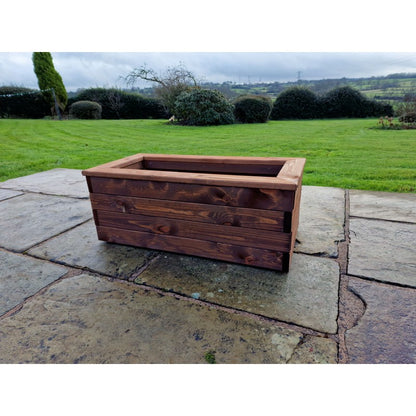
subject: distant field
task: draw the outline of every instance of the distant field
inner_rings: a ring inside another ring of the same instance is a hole
[[[0,124],[0,181],[58,167],[82,169],[140,152],[157,153],[258,156],[306,157],[307,161],[304,174],[303,184],[358,189],[400,192],[416,192],[416,134],[414,130],[395,131],[371,129],[378,124],[375,119],[349,120],[272,121],[266,124],[236,125],[210,127],[187,127],[168,125],[164,120],[113,120],[83,121],[79,120],[63,121],[1,119]]]

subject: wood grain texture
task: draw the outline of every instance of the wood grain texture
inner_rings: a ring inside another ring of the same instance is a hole
[[[129,179],[121,179],[94,177],[90,177],[90,185],[93,193],[97,193],[113,195],[120,195],[145,198],[190,202],[238,207],[242,207],[258,209],[267,209],[279,211],[292,211],[294,202],[295,193],[292,191],[269,189],[265,189],[211,186],[192,184],[181,184],[165,182],[151,181],[140,181]]]
[[[238,227],[232,227],[199,222],[148,216],[97,210],[95,216],[98,225],[127,230],[146,232],[154,234],[167,235],[171,235],[199,240],[203,240],[233,244],[241,246],[269,249],[286,252],[290,252],[291,237],[291,233],[281,233],[272,231],[260,230]]]
[[[173,236],[163,236],[145,232],[124,230],[115,228],[101,226],[97,226],[97,231],[99,239],[104,241],[166,251],[189,255],[193,255],[247,265],[266,268],[281,271],[287,271],[288,263],[288,253],[283,253],[272,250],[264,250],[248,247],[243,247],[217,242],[198,240]]]
[[[208,156],[138,154],[89,169],[82,171],[83,175],[88,176],[120,178],[170,182],[203,184],[207,185],[249,187],[269,189],[295,190],[303,170],[305,159],[299,158],[266,158],[244,157]]]
[[[139,198],[123,196],[91,193],[90,198],[93,210],[115,211],[115,212],[175,219],[189,220],[200,222],[222,225],[259,229],[282,232],[291,232],[290,227],[287,226],[288,212],[245,208],[241,207],[233,207],[217,205],[178,201],[163,200],[147,198]]]
[[[106,241],[222,260],[288,272],[298,227],[302,177],[305,159],[299,158],[276,158],[178,155],[138,154],[83,171],[88,184],[93,212],[99,238]]]

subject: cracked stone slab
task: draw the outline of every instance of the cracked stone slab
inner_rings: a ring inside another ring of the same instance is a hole
[[[29,193],[9,199],[0,202],[0,246],[16,251],[24,251],[36,244],[50,238],[87,220],[92,217],[91,207],[88,200],[33,194]]]
[[[297,331],[281,328],[271,323],[176,299],[172,296],[164,296],[139,288],[135,285],[117,281],[112,282],[104,278],[85,274],[62,280],[26,303],[18,313],[0,321],[0,363],[206,363],[206,354],[214,351],[216,363],[285,363],[291,359],[303,335]],[[320,360],[327,350],[321,351],[317,348],[315,356],[310,350],[303,360],[299,350],[295,356],[305,363]],[[316,346],[317,342],[310,341]]]
[[[345,337],[350,363],[369,363],[403,364],[416,363],[416,290],[391,286],[374,282],[368,282],[361,279],[351,278],[349,284],[349,289],[362,298],[366,305],[366,311],[355,327],[347,331]]]
[[[34,259],[24,256],[0,250],[0,316],[21,303],[27,298],[33,295],[43,288],[67,273],[67,269],[61,266],[54,265],[47,262]]]
[[[292,264],[289,273],[282,273],[251,267],[187,256],[163,253],[136,279],[136,283],[142,283],[210,302],[254,313],[328,333],[335,333],[337,329],[339,268],[335,260],[298,254],[294,254]]]
[[[81,170],[59,168],[33,174],[26,176],[8,180],[0,184],[0,188],[12,189],[16,190],[39,193],[63,196],[79,198],[89,198],[89,193],[85,178],[81,175]]]
[[[306,335],[300,344],[295,350],[291,358],[287,363],[294,364],[300,364],[305,362],[319,364],[337,364],[337,351],[338,351],[336,342],[328,338],[324,338]]]
[[[416,224],[409,224],[392,222],[377,220],[370,220],[355,218],[351,218],[350,223],[350,237],[348,273],[354,275],[373,278],[379,280],[407,285],[416,287],[416,257],[415,252],[416,230]]]
[[[344,240],[344,219],[345,193],[343,189],[335,188],[311,186],[303,186],[302,191],[300,209],[300,216],[297,237],[298,242],[293,251],[309,254],[321,254],[333,257],[338,257],[338,242]]]
[[[93,220],[91,220],[37,246],[27,252],[34,256],[78,267],[84,267],[103,274],[124,279],[128,279],[149,261],[156,252],[150,250],[116,244],[112,244],[104,242],[98,240],[95,226]]]
[[[23,194],[22,192],[10,190],[4,189],[0,189],[0,201],[1,201],[18,196]]]
[[[416,223],[416,194],[391,193],[383,192],[371,192],[367,191],[349,190],[350,200],[350,215],[352,216],[386,220]]]

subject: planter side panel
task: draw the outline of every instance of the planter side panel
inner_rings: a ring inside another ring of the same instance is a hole
[[[298,216],[294,207],[300,200],[295,192],[286,190],[246,188],[173,183],[141,180],[89,177],[90,196],[99,239],[106,241],[211,258],[283,271],[288,270],[294,239],[291,232],[297,228],[292,221]]]
[[[144,232],[127,230],[123,230],[116,228],[97,226],[97,232],[100,240],[116,243],[136,246],[188,255],[192,255],[236,263],[282,271],[287,271],[289,254],[272,250],[259,249],[208,241],[191,239],[168,235],[161,235]]]
[[[224,186],[214,186],[153,181],[125,179],[119,179],[96,177],[90,177],[90,192],[96,193],[158,199],[200,203],[262,209],[267,209],[285,211],[292,211],[294,203],[295,192],[287,190],[230,187]]]

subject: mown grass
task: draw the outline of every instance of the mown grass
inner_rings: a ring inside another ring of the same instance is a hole
[[[106,120],[92,121],[74,120],[66,121],[1,119],[0,124],[0,181],[58,167],[65,168],[83,169],[139,152],[154,153],[222,155],[300,157],[307,157],[303,183],[307,185],[332,186],[345,188],[399,192],[416,192],[416,132],[411,130],[376,130],[377,119],[350,120],[271,121],[266,124],[216,126],[212,127],[186,127],[168,124],[163,120]]]

